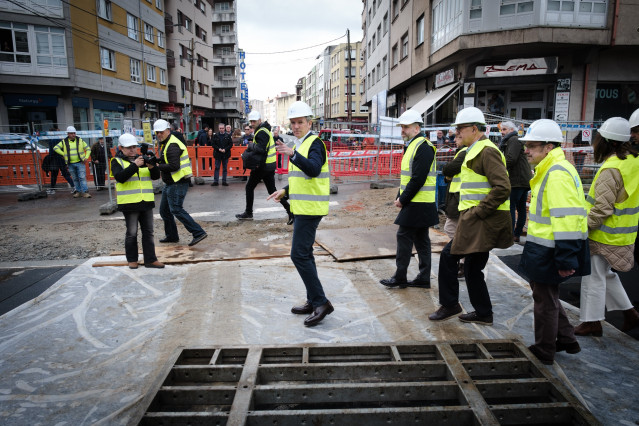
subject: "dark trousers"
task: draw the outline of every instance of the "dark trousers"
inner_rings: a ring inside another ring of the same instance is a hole
[[[95,164],[97,163],[93,163],[93,171],[94,183],[96,187],[104,187],[105,185],[105,176],[106,164],[101,163]]]
[[[291,252],[290,256],[306,288],[307,297],[307,301],[311,303],[314,308],[321,306],[328,302],[321,283],[319,279],[313,254],[313,246],[316,234],[316,230],[323,216],[314,216],[300,215],[295,217],[292,241]]]
[[[219,182],[219,173],[220,165],[222,165],[222,181],[225,182],[227,181],[227,167],[229,159],[228,157],[226,158],[215,158],[214,180],[214,182]]]
[[[489,256],[489,252],[480,252],[463,255],[457,255],[451,254],[451,248],[453,241],[452,239],[444,248],[440,254],[439,273],[439,294],[440,304],[445,307],[451,307],[456,305],[459,301],[459,292],[458,267],[460,259],[464,258],[464,273],[470,301],[478,316],[487,316],[492,314],[492,305],[484,277],[483,270],[487,263]]]
[[[71,188],[74,188],[74,184],[66,165],[59,169],[55,169],[55,168],[50,171],[50,186],[52,189],[56,186],[57,182],[58,172],[60,172],[63,177],[69,184]]]
[[[245,212],[251,214],[253,213],[254,191],[258,184],[263,181],[267,189],[269,195],[277,191],[275,184],[274,171],[265,171],[262,167],[251,171],[245,188],[246,194],[246,205]],[[287,213],[290,211],[290,206],[287,200],[281,200],[280,203],[285,209]]]
[[[138,244],[137,235],[139,222],[142,235],[142,244],[144,263],[147,264],[155,262],[157,258],[155,253],[153,223],[153,209],[143,211],[123,212],[126,224],[125,245],[125,249],[126,257],[128,262],[138,262]]]
[[[521,236],[522,231],[526,221],[527,211],[526,205],[528,190],[527,188],[515,187],[511,188],[510,201],[510,206],[511,222],[513,225],[513,236]],[[515,222],[515,211],[517,214],[517,219]]]
[[[535,346],[543,358],[554,359],[557,341],[566,344],[573,343],[577,341],[574,334],[574,328],[570,323],[562,306],[559,297],[559,286],[556,284],[551,284],[539,283],[531,281],[530,285],[532,289],[534,304],[534,320]]]
[[[201,226],[194,221],[194,220],[183,207],[183,203],[189,187],[189,182],[178,182],[168,185],[166,185],[162,193],[162,197],[160,205],[160,215],[164,222],[165,236],[170,240],[178,241],[179,236],[175,220],[176,217],[194,237],[198,237],[206,233]]]
[[[397,242],[396,263],[396,268],[395,278],[399,281],[405,281],[407,278],[407,271],[412,255],[413,244],[417,250],[419,265],[419,273],[416,279],[423,281],[430,281],[431,259],[431,247],[428,228],[422,228],[406,227],[400,225],[396,235]]]

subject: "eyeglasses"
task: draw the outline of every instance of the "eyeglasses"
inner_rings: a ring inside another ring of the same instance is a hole
[[[464,125],[458,126],[455,128],[456,132],[460,132],[462,129],[472,127],[474,126],[471,124],[468,125]]]

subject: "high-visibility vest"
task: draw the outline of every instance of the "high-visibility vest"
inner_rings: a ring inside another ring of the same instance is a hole
[[[329,206],[330,182],[330,174],[328,164],[328,154],[318,176],[313,178],[307,175],[290,161],[288,167],[288,175],[290,208],[292,213],[296,215],[302,215],[323,216],[328,214]],[[305,138],[299,148],[294,148],[298,155],[308,158],[309,151],[312,144],[315,140],[321,141],[317,135],[311,134]],[[322,146],[326,153],[326,149],[323,143]]]
[[[275,163],[276,159],[276,152],[275,145],[272,133],[266,128],[263,127],[258,129],[258,130],[255,134],[253,139],[253,143],[256,143],[256,137],[259,132],[262,131],[266,132],[269,137],[269,140],[266,151],[267,153],[265,164]]]
[[[461,171],[457,174],[453,176],[449,189],[449,193],[455,193],[460,192],[461,182]],[[463,152],[467,151],[467,147],[464,147],[455,154],[454,159]]]
[[[475,142],[474,146],[467,153],[461,168],[461,180],[460,193],[459,212],[478,205],[490,192],[492,188],[486,176],[474,172],[474,171],[466,165],[471,160],[478,156],[484,148],[495,149],[500,155],[504,166],[506,166],[505,157],[492,141],[488,139],[483,139]],[[498,210],[510,211],[510,205],[509,199],[508,199],[498,207]]]
[[[404,191],[411,178],[413,167],[414,158],[417,150],[423,143],[427,143],[436,153],[436,149],[428,139],[423,137],[417,137],[410,142],[403,156],[401,164],[400,195]],[[424,184],[410,202],[435,203],[436,185],[436,161],[434,155],[426,180]]]
[[[548,248],[554,248],[556,240],[584,240],[588,239],[587,216],[587,210],[582,183],[574,166],[565,159],[564,152],[559,148],[555,148],[535,167],[535,176],[530,180],[531,192],[531,198],[529,212],[527,242],[535,243]]]
[[[117,205],[138,203],[143,201],[152,202],[154,201],[154,195],[152,181],[150,174],[150,170],[146,167],[139,167],[137,174],[132,175],[125,183],[116,182]],[[110,161],[116,161],[125,169],[132,163],[117,156]],[[113,177],[112,171],[109,176]]]
[[[188,152],[186,147],[181,141],[171,134],[168,141],[164,147],[163,151],[163,155],[165,163],[168,164],[167,153],[169,146],[173,143],[178,145],[182,151],[180,158],[180,168],[176,171],[171,173],[172,178],[174,182],[178,182],[181,179],[185,177],[192,177],[192,170]]]
[[[615,154],[605,161],[596,174],[586,198],[589,212],[595,202],[596,196],[596,183],[602,170],[613,168],[618,169],[621,174],[625,189],[629,197],[621,203],[614,203],[614,210],[611,216],[605,219],[602,225],[597,229],[591,229],[588,236],[591,240],[614,246],[624,246],[634,243],[637,234],[639,214],[639,157],[628,155],[625,160],[621,160]]]
[[[70,141],[67,137],[59,142],[54,148],[54,151],[63,156],[67,164],[72,164],[86,160],[90,155],[90,150],[88,146],[81,138],[77,137],[74,141]]]

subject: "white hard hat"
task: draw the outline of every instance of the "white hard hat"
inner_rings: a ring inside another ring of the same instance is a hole
[[[287,117],[289,119],[293,118],[308,117],[313,117],[313,112],[309,105],[302,101],[296,101],[289,107]]]
[[[66,130],[67,133],[76,133],[76,130],[74,126],[68,126]]]
[[[637,126],[639,126],[639,109],[638,109],[634,111],[630,117],[629,122],[630,127],[633,128]]]
[[[630,126],[629,122],[625,119],[620,117],[612,117],[605,121],[598,130],[599,134],[603,137],[607,139],[616,141],[625,142],[629,141],[630,137]]]
[[[163,131],[170,128],[170,124],[166,120],[162,119],[159,119],[154,122],[153,129],[154,132]]]
[[[259,111],[255,110],[252,110],[248,115],[248,120],[250,121],[259,120],[261,119],[261,115]]]
[[[546,142],[561,143],[565,141],[560,127],[555,121],[548,119],[540,119],[533,122],[530,126],[525,136],[519,139],[521,141],[533,141]]]
[[[135,136],[129,133],[123,133],[119,138],[118,142],[121,147],[126,147],[137,146],[138,144],[137,140]]]
[[[452,126],[456,126],[462,124],[468,124],[475,123],[483,125],[486,125],[484,115],[482,111],[475,107],[466,107],[457,113],[456,119]]]
[[[408,125],[416,123],[423,124],[423,122],[421,114],[415,110],[409,109],[399,116],[399,121],[397,125]]]

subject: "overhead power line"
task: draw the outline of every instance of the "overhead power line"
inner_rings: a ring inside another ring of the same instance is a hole
[[[271,52],[246,52],[247,54],[254,55],[259,55],[289,53],[304,50],[310,49],[316,47],[328,44],[343,38],[346,37],[346,32],[345,34],[339,37],[329,41],[314,45],[306,47],[295,49],[283,51]]]

